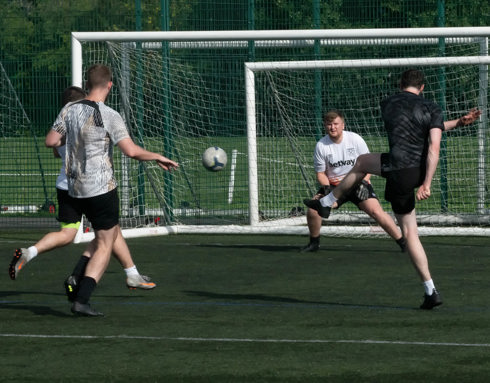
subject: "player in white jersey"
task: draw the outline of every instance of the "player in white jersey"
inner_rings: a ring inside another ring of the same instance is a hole
[[[66,106],[62,109],[45,141],[47,147],[60,147],[66,139],[66,166],[69,195],[76,201],[73,208],[86,216],[91,223],[95,233],[95,239],[88,248],[92,255],[87,264],[71,309],[74,314],[90,316],[99,316],[103,314],[92,309],[88,302],[98,282],[102,277],[108,265],[113,246],[120,232],[119,221],[119,201],[113,167],[113,146],[117,145],[126,156],[142,161],[155,161],[158,166],[165,170],[172,170],[178,167],[177,163],[157,153],[150,152],[135,144],[129,135],[121,116],[115,111],[104,104],[112,86],[112,72],[107,66],[98,64],[90,67],[87,72],[87,86],[89,93],[86,98]]]
[[[9,266],[9,275],[12,280],[16,279],[20,271],[32,260],[40,254],[56,248],[65,246],[73,242],[81,223],[81,217],[72,207],[72,198],[68,194],[68,184],[65,169],[65,145],[52,149],[55,156],[61,158],[61,165],[60,172],[56,181],[56,186],[58,205],[58,218],[61,228],[59,231],[48,233],[33,245],[25,248],[19,248],[15,249],[13,258]],[[133,261],[128,247],[122,235],[118,235],[114,247],[114,255],[124,269],[126,276],[126,283],[129,288],[152,289],[156,287],[155,283],[151,282],[147,276],[140,275]],[[86,92],[81,88],[74,86],[70,86],[63,91],[62,98],[63,106],[71,102],[77,101],[82,99],[86,96]],[[82,270],[87,263],[91,253],[86,251],[80,259],[73,273],[75,279],[82,277],[76,273]]]
[[[321,198],[338,185],[344,177],[354,166],[358,156],[370,152],[363,138],[354,132],[344,131],[345,121],[342,113],[337,110],[331,110],[324,115],[324,126],[327,134],[317,142],[314,154],[314,166],[318,182],[321,186],[317,193],[313,198],[317,199]],[[365,212],[377,222],[399,245],[402,251],[405,251],[405,240],[391,216],[386,213],[382,208],[370,182],[370,175],[367,175],[362,183],[339,202],[338,207],[349,201],[353,203],[361,210]],[[316,210],[310,208],[307,212],[307,220],[310,236],[310,242],[300,251],[305,252],[312,252],[319,250],[320,232],[322,224],[322,218]]]

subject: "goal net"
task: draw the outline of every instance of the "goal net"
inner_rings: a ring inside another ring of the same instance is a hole
[[[115,159],[121,202],[121,223],[127,235],[147,235],[177,232],[244,233],[307,233],[305,210],[301,201],[311,196],[317,188],[313,163],[313,151],[317,140],[324,135],[321,115],[328,109],[341,109],[346,116],[346,128],[362,135],[372,152],[387,151],[387,141],[379,111],[379,100],[396,92],[400,72],[411,67],[422,68],[426,76],[425,96],[442,105],[446,119],[458,118],[473,107],[479,107],[484,114],[478,123],[458,129],[444,137],[440,163],[430,199],[417,205],[422,234],[489,235],[489,198],[485,181],[489,179],[488,160],[487,114],[488,86],[488,28],[452,28],[444,36],[440,30],[408,30],[390,31],[339,31],[345,34],[328,37],[333,31],[181,32],[74,33],[73,83],[81,86],[85,67],[94,63],[107,63],[114,70],[114,89],[107,103],[121,112],[135,141],[150,150],[159,152],[179,162],[180,170],[170,174],[150,163],[140,164],[121,155]],[[329,235],[384,235],[375,223],[353,205],[346,204],[325,221],[322,231]],[[208,172],[201,164],[201,154],[210,146],[220,146],[228,153],[228,165],[221,172]],[[385,210],[391,209],[383,199],[384,179],[374,176],[372,180]]]
[[[0,201],[0,214],[4,215],[30,213],[36,213],[40,211],[46,211],[54,215],[55,206],[52,200],[52,193],[48,192],[45,179],[45,172],[42,164],[38,139],[35,134],[32,124],[26,113],[22,104],[1,62],[0,63]]]

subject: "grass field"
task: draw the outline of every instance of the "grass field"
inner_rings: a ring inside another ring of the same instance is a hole
[[[0,277],[0,361],[2,382],[418,382],[487,382],[490,374],[489,292],[490,238],[422,238],[430,257],[432,272],[444,299],[444,305],[428,312],[417,309],[422,300],[423,290],[407,257],[389,239],[336,239],[331,244],[323,237],[321,250],[313,254],[297,253],[307,239],[295,236],[202,236],[182,235],[127,240],[140,272],[150,275],[159,286],[153,291],[130,291],[125,288],[123,269],[113,260],[92,298],[93,307],[105,313],[104,318],[79,318],[72,315],[61,284],[80,255],[84,245],[73,245],[41,255],[29,264],[15,282],[9,279],[7,269],[14,247],[32,244],[43,233],[4,231],[0,235],[0,249],[4,272]]]

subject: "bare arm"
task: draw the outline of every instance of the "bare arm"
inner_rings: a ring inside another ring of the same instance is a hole
[[[317,172],[316,175],[317,180],[320,185],[323,186],[329,185],[330,183],[327,176],[325,172]]]
[[[429,146],[426,167],[426,175],[423,183],[417,191],[416,196],[417,200],[424,200],[429,198],[431,193],[431,185],[432,179],[436,171],[439,159],[440,145],[442,134],[442,130],[435,128],[430,130],[429,142]]]
[[[48,133],[46,137],[45,142],[46,147],[49,147],[53,148],[58,147],[63,145],[64,141],[64,136],[52,129],[48,132]]]
[[[454,128],[468,125],[474,122],[478,119],[482,112],[476,108],[472,108],[467,114],[463,116],[458,119],[447,121],[444,122],[444,130],[447,131],[454,129]]]
[[[166,170],[176,169],[179,165],[175,162],[157,153],[151,152],[135,144],[132,139],[128,137],[129,138],[122,139],[117,145],[124,154],[129,157],[141,161],[155,161],[157,165]]]

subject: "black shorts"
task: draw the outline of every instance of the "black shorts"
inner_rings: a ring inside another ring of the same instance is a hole
[[[119,200],[116,188],[111,191],[98,196],[87,198],[72,198],[72,206],[79,215],[84,214],[90,222],[94,230],[108,230],[115,226],[119,223]]]
[[[388,154],[384,152],[381,156],[381,176],[386,178],[385,195],[385,199],[390,202],[394,213],[399,214],[406,214],[411,212],[415,207],[415,199],[414,190],[422,184],[425,177],[425,168],[416,167],[397,170],[382,170],[389,168],[388,161]]]
[[[64,190],[56,188],[57,192],[58,208],[58,216],[57,220],[63,224],[71,224],[80,223],[82,215],[76,207],[77,205],[77,200],[69,195],[67,190]]]
[[[356,194],[357,188],[353,188],[348,194],[341,198],[337,200],[337,208],[340,208],[343,204],[347,202],[351,202],[357,206],[359,209],[359,204],[364,201],[358,198]],[[368,184],[367,187],[369,191],[369,195],[368,199],[373,198],[378,199],[373,187],[371,184]],[[335,188],[333,185],[332,190]]]

